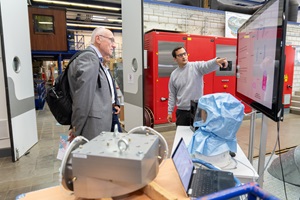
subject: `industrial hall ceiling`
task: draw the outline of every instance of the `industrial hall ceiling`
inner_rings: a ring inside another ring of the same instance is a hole
[[[105,26],[110,29],[118,30],[122,30],[121,7],[121,0],[27,0],[29,6],[48,8],[59,8],[66,9],[66,14],[67,26],[68,30],[91,30],[98,26]]]
[[[27,0],[29,6],[41,7],[50,8],[61,8],[66,9],[66,13],[67,27],[68,30],[92,30],[98,26],[105,26],[110,29],[115,31],[122,30],[121,0]],[[167,2],[191,6],[204,7],[205,4],[208,8],[227,11],[237,12],[245,10],[245,14],[251,14],[263,4],[268,1],[266,0],[201,0],[158,0],[156,1]],[[298,6],[298,0],[290,0],[291,2],[295,2],[297,5],[294,5],[295,10],[295,14],[297,17]]]

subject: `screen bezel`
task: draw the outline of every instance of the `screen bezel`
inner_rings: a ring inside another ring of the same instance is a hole
[[[280,16],[282,20],[282,24],[277,24],[276,50],[275,55],[275,62],[274,69],[278,64],[278,70],[275,70],[274,75],[273,89],[272,98],[272,104],[271,108],[267,107],[248,96],[246,96],[238,91],[238,77],[236,83],[236,96],[244,102],[256,110],[261,112],[274,121],[278,121],[283,120],[283,105],[282,101],[283,89],[284,74],[285,60],[285,41],[286,35],[287,17],[286,12],[287,14],[288,2],[285,0],[272,0],[269,1],[254,13],[238,30],[237,41],[237,67],[239,64],[238,58],[239,48],[239,34],[249,26],[253,20],[262,15],[265,10],[272,5],[277,1],[279,1],[278,14],[278,20]],[[281,37],[278,37],[279,31],[281,31]],[[238,68],[237,70],[237,76],[238,74]]]

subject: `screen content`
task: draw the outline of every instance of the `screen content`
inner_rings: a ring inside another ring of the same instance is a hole
[[[187,191],[191,177],[193,169],[193,163],[187,148],[183,140],[184,139],[181,139],[173,155],[172,156],[173,161],[177,171],[185,190]]]
[[[277,1],[267,8],[263,8],[263,14],[259,15],[255,19],[250,18],[247,26],[240,30],[238,37],[238,46],[237,53],[238,51],[237,80],[237,90],[238,92],[270,109],[272,109],[274,83],[275,72],[277,63],[276,62],[276,53],[278,33],[278,22],[280,22],[279,15],[279,1]]]

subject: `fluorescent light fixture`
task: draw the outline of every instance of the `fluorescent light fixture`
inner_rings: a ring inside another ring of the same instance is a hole
[[[112,19],[100,18],[96,18],[92,17],[91,20],[96,21],[102,21],[115,22],[122,23],[122,20],[116,19]]]
[[[93,15],[91,19],[97,21],[103,21],[107,19],[106,17],[97,15]]]
[[[121,23],[123,21],[119,19],[110,19],[104,16],[97,15],[93,15],[91,19],[95,21],[104,21],[113,22],[117,22]]]
[[[106,19],[104,18],[98,18],[92,17],[91,20],[96,21],[106,21]]]
[[[67,23],[67,26],[74,27],[79,27],[90,28],[94,28],[99,27],[99,25],[95,25],[83,24]],[[122,27],[118,27],[106,26],[101,26],[108,29],[121,30],[122,30]]]
[[[107,21],[112,22],[117,22],[121,23],[123,21],[119,19],[107,19]]]
[[[92,18],[102,19],[106,19],[106,17],[97,15],[93,15]]]
[[[88,8],[92,8],[108,10],[119,11],[122,9],[120,8],[119,8],[103,6],[94,5],[81,3],[74,3],[62,1],[48,0],[34,0],[32,1],[39,2],[53,4],[57,4],[70,6],[74,6]]]
[[[40,24],[45,24],[50,25],[48,24],[53,24],[53,22],[37,22]]]

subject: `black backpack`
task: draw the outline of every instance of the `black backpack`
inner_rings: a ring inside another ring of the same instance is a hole
[[[53,86],[47,90],[46,99],[46,101],[48,105],[50,110],[57,121],[59,123],[62,125],[71,125],[72,107],[72,99],[71,99],[69,83],[68,78],[68,70],[69,66],[74,59],[78,57],[81,53],[89,51],[90,52],[94,52],[91,50],[86,50],[88,49],[80,51],[79,51],[72,56],[68,64],[63,72],[56,78]]]

